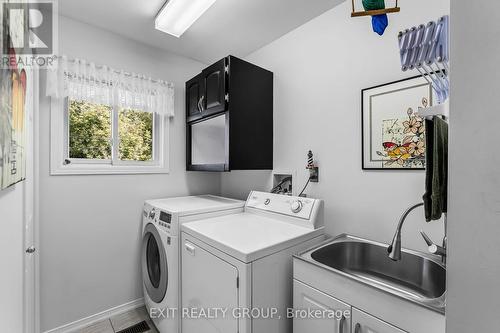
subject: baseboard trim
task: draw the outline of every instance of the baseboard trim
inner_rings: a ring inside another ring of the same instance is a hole
[[[61,326],[44,332],[45,333],[68,333],[75,330],[80,329],[105,319],[134,309],[140,307],[144,305],[144,300],[145,299],[141,298],[112,308],[90,316]]]

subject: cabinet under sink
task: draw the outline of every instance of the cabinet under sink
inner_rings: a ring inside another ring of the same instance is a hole
[[[337,313],[336,315],[332,315],[333,318],[303,318],[294,320],[293,333],[307,333],[311,332],[320,333],[346,333],[350,332],[355,333],[403,333],[406,332],[392,325],[351,306],[337,299],[311,287],[297,280],[294,280],[294,308],[299,309],[311,309],[318,312],[329,311]]]
[[[445,269],[438,259],[418,252],[404,249],[402,261],[393,263],[387,256],[386,245],[356,237],[347,235],[341,235],[294,257],[294,309],[329,311],[336,315],[317,318],[308,318],[294,317],[294,333],[316,332],[359,333],[445,333],[444,305],[445,301]]]

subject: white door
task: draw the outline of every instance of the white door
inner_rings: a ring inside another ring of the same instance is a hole
[[[350,306],[297,280],[294,280],[293,303],[293,307],[296,311],[296,315],[293,320],[293,333],[350,333]],[[308,310],[320,310],[318,318],[316,314],[313,317],[309,316]],[[306,310],[299,312],[297,310]]]
[[[405,331],[399,329],[381,320],[359,310],[355,308],[352,308],[352,332],[355,333],[405,333]]]
[[[238,288],[237,284],[238,272],[234,266],[212,254],[189,240],[184,240],[182,246],[182,288],[182,307],[199,311],[219,308],[228,310],[224,318],[221,312],[212,314],[214,318],[209,318],[205,315],[192,313],[193,318],[182,317],[182,333],[238,333],[238,321],[232,314],[232,310],[238,307]]]
[[[37,234],[35,216],[35,196],[37,171],[37,157],[36,153],[38,150],[34,138],[37,133],[38,100],[38,71],[34,70],[27,70],[27,83],[26,106],[27,150],[26,179],[23,184],[24,188],[24,275],[24,291],[23,304],[24,326],[24,333],[34,333],[39,331],[38,322],[38,296],[37,292],[38,284],[38,254],[36,246],[37,242],[36,236]]]
[[[33,214],[26,216],[25,234],[24,247],[25,245],[24,274],[24,298],[23,303],[24,325],[24,333],[33,333],[37,332],[36,323],[36,315],[37,305],[36,292],[37,288],[36,283],[36,264],[38,255],[36,251],[34,236],[34,219]]]
[[[37,268],[37,257],[34,246],[36,242],[35,223],[35,180],[36,150],[34,138],[35,134],[35,115],[34,108],[37,104],[35,99],[38,95],[38,77],[37,72],[25,67],[26,79],[26,90],[24,110],[24,118],[26,171],[24,180],[0,192],[0,220],[2,227],[0,234],[0,261],[3,266],[0,278],[0,322],[3,326],[1,332],[16,332],[33,333],[38,331],[38,325]]]

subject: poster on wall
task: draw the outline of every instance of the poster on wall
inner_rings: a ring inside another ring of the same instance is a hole
[[[25,179],[26,175],[26,145],[27,141],[26,116],[26,95],[28,83],[27,69],[20,65],[4,67],[0,68],[0,190],[4,189]],[[23,22],[6,26],[7,18],[5,17],[6,13],[0,13],[2,20],[0,35],[2,35],[1,44],[1,54],[7,54],[11,57],[17,57],[11,43],[10,35],[21,33],[24,29]]]
[[[362,170],[420,170],[425,169],[425,120],[417,115],[418,109],[432,106],[432,87],[423,77],[419,76],[362,90]]]

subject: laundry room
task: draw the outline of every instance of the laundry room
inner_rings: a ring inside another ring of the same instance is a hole
[[[496,67],[500,49],[495,41],[500,29],[500,4],[490,1],[412,0],[242,0],[0,0],[0,225],[0,327],[4,333],[404,333],[460,333],[485,332],[500,326],[499,255],[500,175],[494,148],[500,116],[493,104],[495,93],[488,85],[498,82]]]

